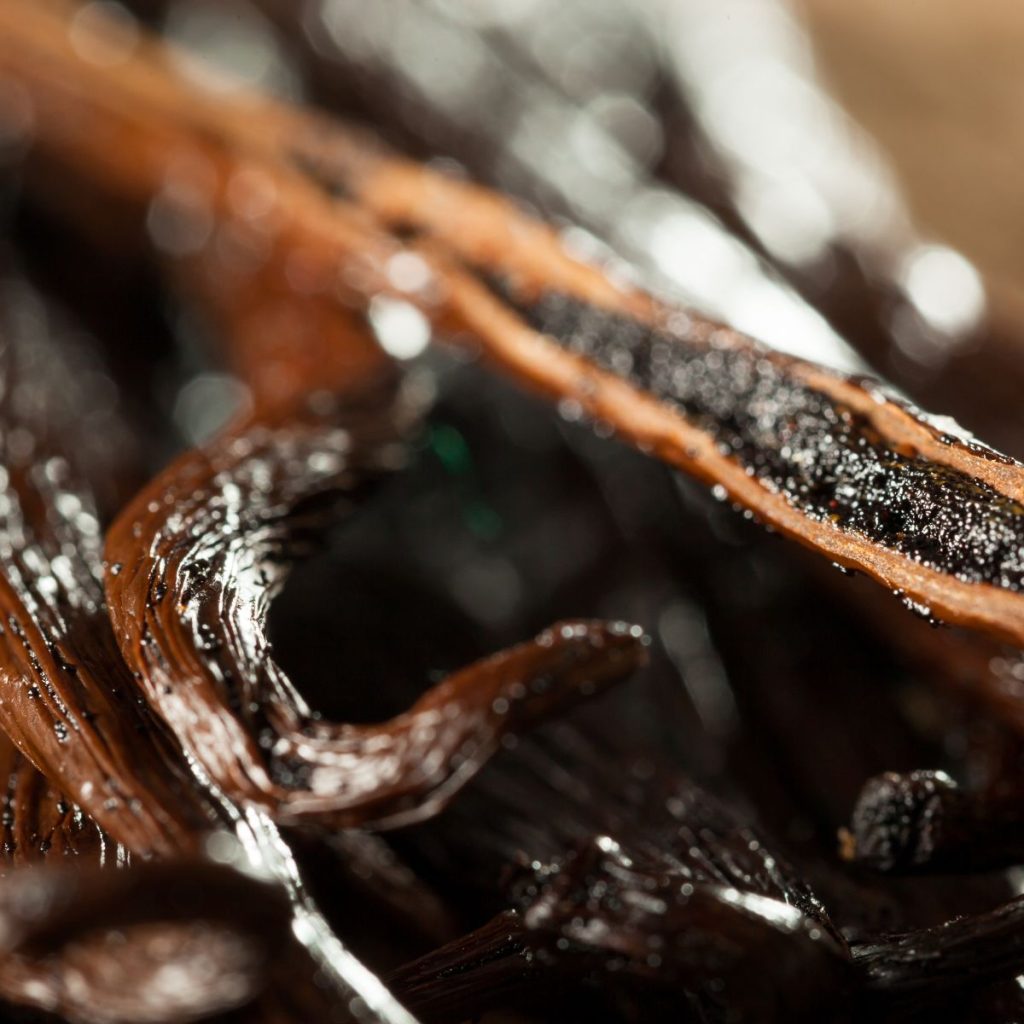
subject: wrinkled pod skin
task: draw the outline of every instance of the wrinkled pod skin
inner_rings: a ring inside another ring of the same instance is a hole
[[[405,967],[390,979],[400,995],[421,1017],[438,1022],[469,1009],[484,1010],[500,992],[513,1000],[564,986],[570,979],[600,978],[602,985],[635,995],[641,1006],[657,992],[687,997],[700,1019],[745,1021],[841,1019],[844,996],[853,992],[855,976],[846,944],[813,894],[763,842],[710,796],[688,782],[669,802],[671,823],[646,824],[628,838],[602,834],[577,843],[569,853],[548,862],[534,861],[509,883],[512,908],[482,928]]]
[[[130,861],[129,851],[106,835],[91,818],[52,785],[21,753],[5,735],[0,734],[0,778],[6,782],[0,801],[0,823],[2,827],[2,844],[0,848],[0,875],[19,867],[67,858],[89,865],[124,865]]]
[[[142,700],[115,643],[101,587],[100,509],[114,506],[134,480],[125,463],[130,450],[104,384],[103,365],[87,343],[62,330],[51,309],[19,282],[5,282],[0,354],[4,386],[0,399],[0,441],[4,454],[0,486],[0,544],[4,555],[0,575],[0,681],[0,723],[9,735],[0,736],[0,771],[4,780],[2,869],[43,862],[49,866],[73,857],[80,869],[121,868],[156,857],[195,855],[212,832],[237,828],[248,842],[260,842],[260,834],[196,776],[163,723]],[[14,1003],[64,1005],[70,1019],[102,1021],[119,1006],[137,1006],[147,996],[118,970],[118,947],[106,959],[90,956],[87,966],[93,977],[61,995],[62,979],[1,955],[0,996]],[[252,1020],[286,1022],[321,1017],[347,993],[342,977],[314,985],[315,966],[305,950],[291,943],[270,988],[251,1008]],[[206,1002],[198,994],[192,1013],[171,1011],[179,1004],[167,999],[166,1019],[189,1019],[226,1004],[219,995]],[[315,914],[299,885],[278,871],[297,913]],[[154,924],[146,934],[151,949],[169,951],[177,939]],[[112,971],[121,979],[114,994],[103,979]],[[11,892],[21,887],[21,873],[10,877]],[[276,889],[272,901],[285,898],[285,889]]]
[[[982,989],[996,981],[1008,981],[1017,977],[1024,957],[1024,900],[1016,898],[990,911],[964,916],[938,926],[879,938],[855,944],[851,950],[864,987],[866,1003],[926,1007],[933,1003],[939,1006],[949,994],[964,988]]]
[[[519,885],[517,915],[491,923],[483,936],[505,930],[504,947],[527,958],[539,984],[550,971],[580,973],[574,957],[652,986],[662,985],[690,994],[707,1018],[757,1021],[802,1019],[807,1021],[860,1019],[858,1013],[939,1004],[944,997],[1011,980],[1018,975],[1024,952],[1024,899],[1013,900],[991,911],[969,915],[938,926],[848,946],[828,930],[828,922],[781,899],[760,894],[684,867],[662,848],[622,844],[604,835],[555,863],[542,866]]]
[[[867,780],[852,813],[850,827],[841,831],[841,852],[846,859],[878,871],[898,873],[949,871],[976,871],[1024,863],[1024,814],[1019,781],[1014,778],[995,792],[975,792],[960,786],[943,772],[920,770],[907,773],[885,773]]]
[[[103,387],[102,364],[82,342],[73,347],[58,325],[32,326],[48,310],[25,286],[10,279],[4,289],[5,306],[0,312],[0,369],[4,385],[0,403],[0,663],[0,724],[19,750],[112,838],[140,855],[191,850],[200,834],[217,824],[217,813],[199,791],[167,731],[138,697],[111,630],[103,594],[99,497],[122,493],[126,476],[124,426],[92,389]]]
[[[586,979],[599,979],[603,989],[633,994],[641,1008],[660,990],[687,998],[699,1021],[858,1020],[867,1012],[889,1016],[1013,979],[1019,972],[1024,948],[1024,900],[1013,900],[993,910],[958,918],[946,924],[847,944],[811,890],[761,836],[739,822],[726,807],[688,781],[665,802],[668,821],[639,823],[628,836],[604,834],[577,843],[569,853],[544,862],[522,856],[523,866],[509,882],[510,908],[481,928],[405,966],[389,979],[397,992],[425,1021],[444,1021],[468,1011],[481,1012],[501,1001],[524,1005]]]
[[[641,632],[624,624],[562,623],[529,642],[463,669],[427,691],[410,710],[377,727],[325,723],[305,705],[271,655],[264,627],[269,603],[282,582],[284,564],[295,552],[296,531],[322,520],[324,503],[350,502],[358,485],[394,466],[399,453],[385,403],[376,396],[327,403],[323,413],[305,407],[243,422],[175,462],[128,506],[112,527],[107,540],[107,592],[117,638],[145,693],[187,749],[230,797],[266,807],[277,819],[337,826],[404,824],[436,811],[481,766],[508,730],[519,730],[626,675],[643,659]]]

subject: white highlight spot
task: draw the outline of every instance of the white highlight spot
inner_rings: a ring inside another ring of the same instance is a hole
[[[421,312],[409,303],[379,294],[370,302],[369,319],[380,343],[387,353],[398,359],[407,360],[416,357],[426,349],[431,337],[430,325]]]
[[[414,253],[403,252],[395,255],[388,261],[386,270],[389,281],[397,289],[404,292],[413,293],[421,291],[431,283],[432,275],[430,268],[422,258]]]
[[[778,927],[795,931],[805,919],[798,909],[775,899],[753,893],[741,892],[731,887],[724,887],[719,890],[720,897],[723,901],[762,919]]]
[[[901,282],[907,294],[921,315],[930,325],[938,330],[956,334],[967,332],[977,324],[985,309],[985,290],[979,274],[970,262],[952,249],[939,245],[923,245],[914,249],[906,258],[901,269]]]
[[[183,387],[176,398],[172,415],[177,426],[191,443],[198,444],[208,439],[228,421],[249,399],[248,389],[234,378],[228,375],[219,373],[204,373],[197,376]]]

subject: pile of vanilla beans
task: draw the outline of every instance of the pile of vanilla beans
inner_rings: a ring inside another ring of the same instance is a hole
[[[86,1022],[524,1020],[535,1021],[1014,1020],[1024,1016],[1024,906],[1015,869],[1024,861],[1024,466],[880,386],[783,355],[625,282],[617,267],[584,262],[524,206],[426,158],[442,151],[487,180],[496,154],[463,126],[400,101],[386,75],[325,58],[285,4],[261,3],[305,72],[313,98],[349,121],[222,83],[149,34],[162,5],[139,3],[137,22],[117,5],[10,0],[0,8],[0,134],[5,232],[0,321],[0,755],[6,768],[0,896],[0,996],[11,1019]],[[883,361],[896,294],[836,244],[833,279],[775,267],[871,358]],[[673,145],[656,173],[717,211],[728,228],[752,243],[696,140],[684,98],[663,87],[652,105]],[[1018,452],[1024,441],[952,360],[919,389]],[[1010,388],[1024,375],[1024,349],[986,324],[973,342],[970,373]]]

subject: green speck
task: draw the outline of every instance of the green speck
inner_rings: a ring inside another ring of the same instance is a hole
[[[502,531],[502,520],[497,511],[489,505],[480,501],[474,501],[467,506],[466,511],[467,522],[471,531],[477,536],[485,540],[495,540]]]
[[[447,471],[454,475],[464,475],[472,469],[472,458],[467,444],[461,433],[455,428],[449,425],[439,425],[432,428],[430,434],[430,446]]]

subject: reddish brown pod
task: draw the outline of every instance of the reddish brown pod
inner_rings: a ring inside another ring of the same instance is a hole
[[[168,853],[188,849],[218,819],[159,720],[136,697],[134,684],[116,646],[102,590],[101,500],[111,501],[132,481],[125,458],[132,450],[124,441],[126,426],[109,407],[109,382],[97,353],[55,322],[55,314],[25,284],[9,279],[3,290],[4,309],[0,312],[0,367],[5,385],[0,400],[0,559],[0,662],[4,683],[0,701],[0,724],[21,753],[114,839],[140,854]]]
[[[276,818],[339,825],[398,825],[436,812],[497,748],[503,735],[523,729],[622,678],[643,661],[642,631],[622,623],[570,622],[557,624],[531,641],[467,667],[430,689],[406,712],[379,726],[330,724],[308,707],[274,660],[266,633],[266,614],[302,533],[325,521],[324,508],[350,508],[359,486],[391,467],[397,454],[387,398],[335,400],[321,393],[283,417],[276,413],[241,423],[176,462],[130,503],[107,536],[108,596],[119,641],[147,696],[202,768],[231,798],[265,805]],[[344,651],[340,651],[337,676],[345,680]],[[312,412],[309,404],[325,406],[328,412]]]
[[[878,387],[768,352],[746,337],[613,281],[604,271],[567,255],[555,232],[494,193],[394,156],[372,139],[346,126],[253,94],[218,95],[177,74],[163,49],[146,39],[112,69],[86,62],[66,43],[63,20],[48,5],[30,12],[18,3],[6,9],[0,67],[19,81],[41,114],[33,154],[122,206],[144,207],[168,187],[164,171],[182,150],[195,153],[205,170],[184,189],[192,199],[178,211],[187,218],[193,201],[216,223],[231,217],[230,184],[239,173],[260,178],[273,201],[269,214],[276,251],[300,274],[306,294],[365,310],[382,293],[417,307],[441,331],[477,348],[516,378],[613,427],[620,437],[707,481],[764,522],[843,566],[868,573],[920,614],[984,630],[1011,642],[1023,642],[1021,606],[1024,473],[1016,462],[991,451],[946,422],[933,421]],[[396,255],[414,255],[425,271],[416,287],[388,272]],[[70,131],[71,120],[91,125],[88,132]]]

